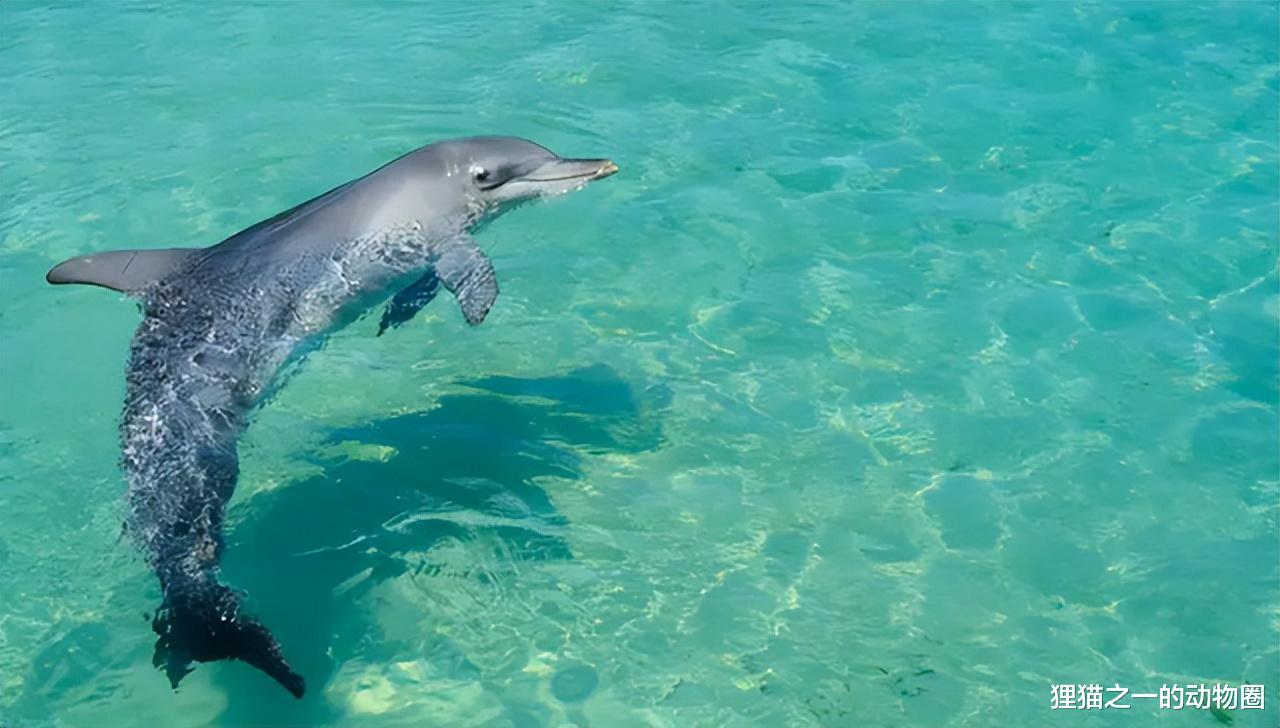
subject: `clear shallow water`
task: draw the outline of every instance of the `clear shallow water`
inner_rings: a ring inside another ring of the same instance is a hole
[[[1268,709],[1233,713],[1235,725],[1275,726],[1280,695],[1277,398],[1277,12],[1274,4],[799,4],[776,8],[637,3],[466,4],[447,9],[330,4],[44,7],[10,1],[0,5],[0,719],[6,725],[812,725],[1218,725],[1203,711],[1049,712],[1051,683],[1092,682],[1154,692],[1163,683],[1264,683]],[[525,135],[567,155],[611,155],[624,172],[584,192],[511,215],[482,233],[504,288],[494,313],[474,331],[443,298],[410,325],[377,339],[373,317],[337,334],[260,415],[245,442],[225,568],[312,686],[301,704],[243,664],[200,665],[175,695],[150,664],[154,581],[119,531],[123,514],[115,429],[135,308],[110,292],[44,286],[43,271],[66,256],[121,247],[208,244],[430,140],[485,131]]]

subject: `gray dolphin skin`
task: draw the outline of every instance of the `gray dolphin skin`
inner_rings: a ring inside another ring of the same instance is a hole
[[[285,365],[298,360],[314,343],[395,292],[378,332],[406,321],[443,287],[455,296],[469,325],[482,322],[499,293],[493,266],[468,233],[509,209],[537,198],[569,192],[618,171],[607,159],[564,159],[532,142],[512,137],[473,137],[440,142],[419,148],[366,175],[246,229],[211,247],[116,251],[78,257],[59,264],[47,273],[48,283],[96,285],[134,295],[145,315],[132,341],[127,369],[127,394],[120,426],[128,504],[127,527],[159,579],[164,599],[152,622],[158,637],[154,663],[165,670],[175,690],[193,661],[242,660],[267,674],[300,699],[305,691],[304,678],[291,669],[271,632],[242,609],[238,593],[219,581],[224,507],[235,489],[238,473],[237,441]]]

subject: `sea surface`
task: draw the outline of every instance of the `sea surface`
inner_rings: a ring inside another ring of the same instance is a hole
[[[1280,721],[1280,285],[1279,16],[1276,2],[808,2],[632,0],[403,3],[328,2],[70,3],[0,1],[0,726],[500,726],[1276,726]],[[485,324],[469,329],[447,295],[406,326],[377,338],[377,310],[331,338],[259,413],[242,444],[242,478],[230,511],[224,575],[275,634],[311,689],[301,703],[243,663],[200,664],[175,693],[151,662],[159,588],[126,535],[116,426],[136,305],[109,290],[45,285],[43,273],[60,259],[99,250],[210,244],[433,140],[482,132],[525,136],[568,156],[610,156],[622,172],[575,194],[507,215],[478,236],[494,260],[503,292]],[[1263,685],[1264,710],[1166,709],[1134,694],[1194,684]],[[1052,709],[1058,683],[1125,687],[1131,709]]]

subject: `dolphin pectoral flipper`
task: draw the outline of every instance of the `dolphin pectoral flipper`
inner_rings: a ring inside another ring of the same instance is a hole
[[[482,322],[495,301],[499,292],[494,269],[490,260],[469,236],[462,235],[455,238],[446,245],[435,262],[435,269],[445,287],[455,295],[467,322],[474,326]]]
[[[112,251],[81,256],[64,261],[53,268],[46,274],[46,280],[52,284],[89,284],[127,293],[138,292],[148,285],[181,270],[201,248],[169,248],[167,249],[127,250]]]
[[[434,267],[416,281],[396,294],[388,304],[382,316],[377,334],[380,337],[388,328],[395,328],[407,322],[439,294],[441,280]]]

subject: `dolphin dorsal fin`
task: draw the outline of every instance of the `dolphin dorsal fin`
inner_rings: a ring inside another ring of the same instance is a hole
[[[46,280],[52,284],[89,284],[127,293],[136,292],[180,269],[201,248],[168,248],[170,249],[125,250],[96,253],[69,259],[52,268],[46,275]]]

